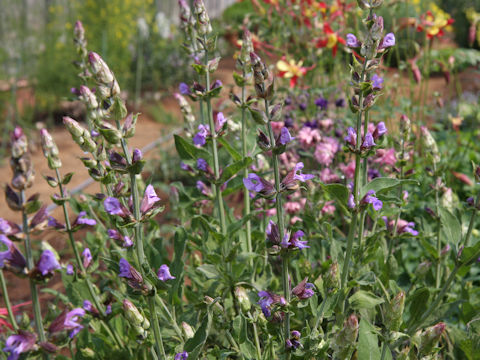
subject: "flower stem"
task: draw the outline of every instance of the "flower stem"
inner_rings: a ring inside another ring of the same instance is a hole
[[[15,331],[18,331],[18,327],[11,305],[8,293],[8,289],[7,287],[5,277],[4,279],[3,269],[0,269],[0,280],[3,296],[7,310],[11,325],[12,325]]]
[[[476,206],[479,204],[480,200],[480,191],[477,195],[477,197],[474,206],[475,206],[472,213],[470,220],[468,229],[465,238],[463,246],[466,247],[468,247],[473,228],[475,221],[475,219],[477,214],[477,210]]]
[[[436,186],[435,191],[435,200],[437,220],[436,246],[437,254],[436,274],[435,276],[436,280],[436,289],[440,288],[441,276],[441,240],[440,235],[441,229],[440,212],[439,191],[438,186]],[[434,171],[435,175],[437,171],[435,163],[433,165]]]
[[[215,196],[217,204],[217,210],[219,218],[221,229],[222,234],[226,236],[227,229],[226,224],[225,213],[222,195],[221,187],[218,182],[220,175],[219,161],[218,157],[217,140],[217,135],[215,129],[215,124],[214,122],[210,97],[207,97],[206,101],[207,107],[207,116],[209,124],[211,136],[211,144],[214,161],[215,191]],[[206,91],[210,91],[210,73],[207,68],[205,77],[206,79]],[[205,45],[205,64],[208,64],[208,51]],[[207,38],[208,37],[204,36],[204,44],[208,44],[207,43]]]
[[[145,258],[143,243],[143,233],[142,224],[140,221],[140,202],[137,181],[135,173],[130,173],[131,192],[133,204],[133,209],[135,221],[134,231],[135,235],[135,245],[137,253],[137,256],[143,278],[145,278],[145,268],[149,266]],[[155,306],[155,300],[154,296],[148,296],[147,301],[153,326],[155,342],[158,359],[167,359],[161,334],[158,317]],[[121,143],[125,158],[128,166],[132,166],[132,159],[125,140],[123,137]],[[117,128],[120,129],[120,123],[118,119],[116,119]]]
[[[37,287],[33,279],[29,278],[30,287],[33,306],[35,324],[39,339],[40,342],[45,342],[46,340],[43,323],[40,304]],[[29,231],[28,219],[27,214],[25,210],[25,190],[21,190],[20,195],[22,207],[22,212],[23,232],[25,236],[24,242],[27,264],[27,268],[29,272],[33,269],[34,265],[32,250],[31,245],[31,241]],[[46,353],[43,358],[49,359],[49,357]]]
[[[242,155],[244,159],[248,156],[247,148],[247,136],[246,109],[244,105],[245,101],[245,83],[242,86],[241,100],[242,106],[241,112],[242,120]],[[253,251],[252,247],[251,230],[251,222],[249,219],[246,223],[245,232],[246,230],[246,246],[247,252],[251,253]],[[244,186],[244,216],[247,217],[250,215],[250,200],[249,193],[248,189]],[[244,168],[244,178],[248,178],[248,168]],[[253,258],[250,258],[249,262],[250,268],[254,269],[253,268]],[[243,78],[245,79],[246,75],[245,66],[243,69]],[[256,271],[252,271],[252,279],[254,276]]]
[[[276,194],[276,201],[277,219],[280,237],[283,238],[285,231],[284,216],[282,202],[282,196],[280,186],[281,183],[280,176],[278,156],[272,151],[272,155],[274,170],[274,174]],[[284,297],[288,305],[290,301],[289,271],[289,257],[287,252],[282,259],[282,279]],[[275,145],[275,138],[271,124],[271,120],[269,110],[269,102],[265,97],[265,111],[268,121],[267,125],[270,142],[273,148]],[[285,313],[284,328],[284,335],[286,341],[290,336],[290,315],[288,311]],[[286,352],[286,360],[290,359],[290,352]]]
[[[69,237],[70,244],[74,253],[75,258],[78,268],[80,272],[84,278],[87,285],[88,290],[93,301],[95,306],[101,314],[102,322],[110,336],[111,336],[120,348],[124,348],[124,345],[118,334],[104,318],[105,314],[105,311],[103,306],[99,300],[94,288],[94,287],[86,273],[82,260],[74,239],[68,209],[65,201],[62,205],[64,216],[66,229]],[[61,175],[58,168],[56,168],[55,171],[61,197],[64,198],[66,197],[66,193],[64,188],[63,188]]]
[[[261,359],[262,357],[260,344],[259,339],[258,332],[255,321],[254,320],[250,312],[248,312],[248,318],[252,321],[252,325],[254,334],[254,340],[256,349],[257,359]]]

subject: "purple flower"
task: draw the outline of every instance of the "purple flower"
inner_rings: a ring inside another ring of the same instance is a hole
[[[6,266],[13,268],[15,270],[22,271],[26,265],[26,261],[24,257],[15,244],[11,241],[4,235],[0,235],[0,242],[7,246],[7,250],[0,253],[0,268],[4,268]]]
[[[289,349],[296,349],[303,346],[301,344],[299,341],[301,336],[301,334],[299,331],[293,330],[295,331],[291,331],[291,338],[286,340],[286,348]]]
[[[285,235],[280,245],[284,248],[289,249],[298,249],[309,248],[308,244],[307,246],[307,241],[302,241],[299,239],[305,235],[303,231],[299,230],[294,233],[288,238],[288,235]]]
[[[285,145],[294,140],[295,138],[291,136],[287,127],[283,127],[281,130],[280,139],[280,144]]]
[[[279,229],[276,223],[272,220],[270,220],[266,228],[266,234],[271,243],[275,245],[280,245],[281,241]]]
[[[355,208],[355,202],[353,194],[350,194],[347,202],[347,206],[352,209]]]
[[[193,139],[193,143],[198,146],[202,146],[206,144],[206,137],[208,136],[209,132],[209,127],[210,126],[201,124],[198,126],[198,130],[199,130]]]
[[[210,90],[211,90],[221,87],[223,85],[221,81],[217,79],[218,80],[215,80],[213,84],[211,86]]]
[[[39,260],[36,266],[39,272],[44,276],[53,274],[54,271],[60,269],[61,267],[56,258],[53,252],[49,250],[44,250],[41,255]]]
[[[129,236],[124,236],[123,240],[123,244],[121,245],[125,248],[128,248],[133,246],[133,242]]]
[[[294,173],[294,179],[299,181],[304,182],[311,179],[315,177],[314,175],[310,174],[302,174],[301,171],[302,170],[304,166],[303,162],[300,162],[296,164],[293,171]]]
[[[191,93],[190,88],[187,84],[182,82],[179,86],[179,90],[182,95],[189,95]]]
[[[186,351],[182,351],[184,352],[178,353],[174,356],[174,360],[187,360],[188,356],[188,353]]]
[[[165,282],[165,281],[175,279],[175,277],[170,274],[170,270],[168,266],[166,264],[162,264],[164,265],[161,265],[157,273],[158,278],[162,281]]]
[[[383,204],[379,199],[374,196],[375,195],[375,191],[370,189],[362,200],[362,203],[367,204],[372,204],[373,207],[375,211],[379,211],[382,208]]]
[[[271,315],[271,307],[276,304],[281,304],[279,305],[285,306],[286,305],[286,301],[283,297],[268,291],[260,291],[257,295],[261,298],[258,302],[261,308],[263,313],[266,317],[270,317]]]
[[[89,249],[90,248],[85,248],[83,252],[82,253],[83,261],[83,265],[85,269],[88,268],[92,261],[92,255]]]
[[[88,225],[92,226],[96,225],[96,221],[93,219],[88,219],[86,216],[86,211],[81,211],[74,222],[74,226],[77,225]]]
[[[117,198],[111,197],[107,197],[104,201],[104,208],[107,213],[111,215],[117,215],[124,216],[125,212],[120,203],[120,202]]]
[[[2,218],[0,218],[0,233],[7,235],[15,234],[19,232],[20,232],[20,228],[14,223],[9,221]]]
[[[320,97],[315,100],[315,105],[321,109],[324,110],[326,110],[328,105],[328,100],[326,98]]]
[[[386,34],[381,43],[379,47],[379,50],[385,49],[390,47],[395,46],[395,37],[393,33],[390,33]]]
[[[309,298],[313,296],[314,294],[314,285],[311,283],[307,283],[308,278],[304,278],[299,284],[292,289],[292,293],[296,296],[301,300],[304,300]]]
[[[353,48],[357,48],[361,46],[361,44],[358,40],[354,34],[352,34],[350,33],[346,35],[346,43],[348,47]]]
[[[202,171],[207,172],[208,168],[208,164],[206,160],[202,158],[199,158],[197,161],[197,169]]]
[[[136,163],[141,160],[142,160],[143,156],[143,155],[140,149],[136,148],[133,150],[132,157],[132,163]]]
[[[106,315],[108,315],[112,313],[112,307],[111,305],[107,305],[105,312]]]
[[[288,116],[286,116],[284,122],[284,126],[288,128],[289,128],[293,127],[294,123],[294,121],[292,117]]]
[[[210,190],[205,183],[199,180],[196,183],[196,187],[202,194],[206,196],[210,196],[211,195],[211,191]]]
[[[356,140],[357,136],[355,130],[351,127],[350,126],[347,130],[347,136],[344,137],[344,140],[353,147],[357,146],[356,145]]]
[[[79,323],[79,318],[85,316],[85,310],[81,308],[76,308],[68,312],[65,310],[52,322],[49,328],[49,332],[54,333],[62,331],[70,331],[69,337],[72,338],[84,327]]]
[[[131,266],[127,260],[123,258],[121,258],[119,262],[119,269],[120,269],[119,273],[119,277],[124,277],[128,279],[129,279],[132,277],[131,272]]]
[[[216,117],[215,130],[217,132],[218,132],[222,129],[224,125],[227,121],[227,119],[222,112],[219,112]]]
[[[193,171],[193,170],[190,165],[183,163],[185,162],[181,162],[180,164],[180,168],[183,170],[188,171]]]
[[[362,145],[363,148],[368,149],[376,145],[374,141],[374,139],[371,133],[369,132],[367,132],[364,138]]]
[[[256,174],[254,173],[249,173],[247,177],[243,179],[244,186],[250,191],[259,193],[262,196],[267,197],[271,197],[276,193],[273,185]]]
[[[48,220],[47,225],[50,227],[52,227],[59,230],[65,230],[65,225],[56,220],[54,217],[50,216],[48,216]]]
[[[377,125],[375,130],[373,134],[373,138],[376,139],[377,139],[382,136],[386,133],[387,133],[387,129],[384,122],[379,122]]]
[[[25,353],[33,349],[34,349],[36,341],[36,335],[23,330],[19,330],[18,334],[14,334],[9,336],[6,341],[5,345],[6,345],[3,349],[4,352],[9,352],[10,354],[6,360],[17,360],[20,356],[20,354]]]
[[[108,228],[107,233],[109,237],[110,238],[114,240],[120,240],[121,238],[120,234],[117,230],[113,229],[109,229]]]
[[[158,207],[159,205],[159,201],[161,200],[157,195],[152,185],[150,183],[146,188],[144,194],[144,196],[141,202],[140,209],[142,213],[143,214],[144,214],[151,210]]]
[[[281,189],[290,191],[297,190],[299,187],[297,181],[304,182],[311,179],[315,177],[314,175],[310,174],[302,174],[301,170],[302,170],[304,166],[303,162],[300,162],[295,165],[294,169],[289,172],[284,178],[281,183]]]
[[[371,79],[373,89],[382,89],[384,81],[384,79],[378,75],[376,74],[374,74]]]
[[[66,274],[68,275],[72,275],[74,274],[74,270],[73,265],[69,264],[68,264],[66,268]]]
[[[339,108],[343,108],[345,105],[345,99],[341,98],[340,98],[335,101],[335,106]]]
[[[83,305],[83,309],[88,312],[91,312],[93,308],[93,307],[92,303],[88,300],[84,300]]]
[[[298,105],[300,110],[303,111],[305,111],[307,108],[307,104],[305,103],[301,103]]]

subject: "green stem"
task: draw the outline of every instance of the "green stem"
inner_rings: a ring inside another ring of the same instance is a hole
[[[242,107],[241,111],[242,121],[242,155],[244,159],[248,156],[247,145],[247,124],[246,119],[245,96],[245,84],[243,84],[242,89],[241,99]],[[245,232],[246,230],[246,248],[248,253],[250,253],[254,250],[252,249],[251,228],[251,222],[249,219],[246,223]],[[244,186],[244,216],[247,217],[250,215],[250,198],[248,189]],[[253,269],[253,258],[249,258],[249,267]],[[247,178],[248,174],[248,168],[244,168],[244,178]],[[246,72],[244,67],[243,70],[243,78],[246,79]],[[254,277],[256,271],[252,271],[252,280]]]
[[[468,247],[473,228],[475,221],[476,216],[477,214],[477,210],[476,206],[479,204],[480,200],[480,191],[477,195],[476,201],[475,202],[474,207],[470,220],[468,229],[465,238],[463,246],[466,247]]]
[[[143,235],[142,224],[140,221],[141,214],[140,213],[140,203],[138,187],[136,176],[133,172],[130,175],[132,202],[133,200],[133,207],[135,222],[134,230],[135,236],[135,246],[142,276],[145,279],[145,268],[149,266],[145,258],[143,243]],[[147,301],[153,326],[155,342],[155,347],[156,345],[158,359],[166,359],[166,355],[164,347],[157,314],[155,306],[155,300],[153,296],[148,296]],[[132,166],[132,161],[130,153],[128,149],[126,141],[122,137],[121,144],[128,166]],[[117,128],[120,129],[120,123],[118,119],[116,119]]]
[[[110,336],[112,337],[120,348],[124,348],[124,345],[118,334],[104,318],[105,316],[105,311],[95,291],[94,287],[89,278],[83,265],[83,262],[74,239],[68,209],[65,201],[62,205],[64,216],[66,229],[69,237],[70,244],[74,253],[75,259],[79,270],[85,280],[90,296],[93,301],[95,306],[100,313],[102,320],[102,322]],[[61,197],[64,198],[66,197],[66,193],[63,187],[61,175],[58,168],[56,168],[55,171]]]
[[[347,280],[350,263],[350,260],[352,252],[355,233],[355,230],[357,225],[357,221],[358,215],[356,211],[353,213],[353,217],[351,222],[347,240],[347,245],[344,262],[342,271],[341,280],[341,289],[344,289],[346,285],[346,280]]]
[[[440,286],[441,280],[441,240],[440,236],[441,228],[440,214],[439,212],[440,208],[439,195],[439,190],[437,187],[435,190],[435,199],[436,209],[437,221],[436,244],[437,255],[436,274],[436,286],[437,290]],[[435,163],[433,165],[434,171],[435,175],[437,171]]]
[[[19,329],[13,312],[12,309],[8,293],[8,289],[7,287],[5,277],[4,279],[3,269],[0,269],[0,281],[3,295],[8,314],[10,321],[10,322],[16,332]]]
[[[29,278],[30,287],[33,306],[35,324],[39,339],[40,342],[45,342],[46,340],[43,324],[39,297],[37,287],[33,278]],[[20,195],[22,207],[22,212],[23,232],[25,236],[25,240],[24,242],[26,257],[27,264],[27,268],[29,272],[34,268],[34,264],[29,231],[28,219],[27,214],[25,210],[25,190],[21,190]],[[44,356],[47,360],[50,357],[46,354]]]
[[[206,101],[207,107],[207,116],[209,124],[211,136],[211,144],[214,161],[213,167],[214,171],[215,181],[215,196],[217,204],[217,210],[221,227],[221,231],[223,235],[226,235],[227,230],[223,200],[222,195],[221,186],[218,182],[220,175],[220,171],[218,154],[217,143],[217,135],[215,129],[215,124],[214,122],[210,97],[207,97]],[[210,91],[210,73],[207,68],[206,75],[206,91]],[[208,51],[205,46],[205,64],[208,64]],[[207,44],[207,39],[204,35],[204,43]]]
[[[259,339],[258,332],[255,321],[254,320],[251,314],[252,313],[248,313],[248,316],[252,323],[253,330],[254,334],[254,340],[256,349],[257,359],[261,359],[262,357],[260,344]]]
[[[328,295],[326,295],[322,303],[321,308],[320,308],[318,317],[315,323],[314,327],[312,331],[312,333],[317,330],[323,318],[324,309],[327,302]]]
[[[278,155],[272,152],[273,163],[276,194],[276,201],[277,219],[280,236],[281,238],[285,233],[285,229],[283,208],[282,203],[281,184]],[[289,271],[289,257],[287,252],[282,259],[282,275],[283,291],[285,299],[288,305],[290,301]],[[275,138],[271,124],[271,121],[269,109],[269,103],[266,97],[264,101],[265,107],[265,111],[268,121],[267,125],[270,142],[273,148],[275,145]],[[285,313],[284,332],[285,342],[290,336],[290,315],[288,311]],[[290,352],[286,352],[286,360],[290,359]]]
[[[156,301],[161,305],[170,321],[177,335],[183,343],[184,341],[182,332],[177,323],[174,317],[166,305],[161,297],[157,295],[156,297]]]
[[[381,356],[380,360],[384,360],[387,352],[388,347],[388,343],[385,341],[384,343],[383,341]]]

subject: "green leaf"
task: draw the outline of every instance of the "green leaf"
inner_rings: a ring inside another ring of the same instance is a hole
[[[246,82],[242,75],[239,74],[235,72],[233,72],[233,76],[235,83],[238,87],[241,87],[245,85],[246,83]]]
[[[380,351],[378,344],[377,332],[373,326],[363,317],[360,322],[359,336],[358,345],[358,359],[367,360],[380,360],[381,356]]]
[[[172,286],[169,294],[171,302],[174,301],[180,304],[181,302],[181,286],[183,283],[184,265],[183,256],[185,251],[187,239],[187,235],[185,229],[180,227],[176,229],[174,237],[174,258],[171,267],[172,273],[175,277],[172,282]]]
[[[71,180],[74,174],[75,173],[71,172],[69,173],[68,173],[63,177],[62,182],[63,185],[67,185]]]
[[[230,145],[230,143],[226,141],[223,137],[221,137],[217,139],[218,141],[225,149],[230,155],[233,159],[234,161],[238,161],[242,159],[242,155]]]
[[[252,158],[248,157],[245,158],[234,163],[229,165],[223,169],[223,171],[219,180],[219,183],[222,184],[238,173],[241,170],[249,166],[252,162]]]
[[[212,320],[212,305],[208,308],[207,312],[204,316],[202,322],[200,326],[195,333],[194,337],[188,340],[185,344],[184,348],[189,354],[189,360],[196,360],[199,356],[208,337],[210,331]]]
[[[195,147],[194,145],[188,142],[179,135],[174,135],[175,146],[180,157],[185,160],[192,160],[190,159],[196,160],[199,158],[203,158],[207,161],[210,157],[210,153],[204,149]]]
[[[249,108],[249,110],[251,114],[253,119],[257,124],[261,125],[265,125],[268,121],[268,120],[264,112],[258,109],[254,108]]]
[[[220,275],[218,271],[214,265],[208,264],[204,264],[197,267],[197,270],[207,277],[209,279],[215,279],[220,277]]]
[[[408,302],[410,303],[409,308],[410,317],[409,322],[410,325],[420,318],[425,312],[427,308],[428,302],[430,296],[430,292],[428,288],[424,287],[416,290],[413,294],[408,297]]]
[[[342,205],[347,206],[348,199],[349,195],[349,191],[347,187],[345,185],[339,184],[321,184],[323,190],[331,196],[337,199]]]
[[[192,66],[197,73],[197,74],[201,75],[201,76],[206,74],[206,69],[205,65],[199,64],[195,64],[196,63],[192,64]]]
[[[373,190],[377,193],[382,192],[386,192],[402,184],[418,184],[418,182],[414,180],[409,179],[401,180],[393,178],[381,177],[374,179],[370,182],[363,186],[360,193],[360,196],[362,199],[369,190]]]
[[[460,257],[460,263],[463,265],[467,265],[478,258],[480,250],[480,241],[473,246],[467,247],[465,247],[462,251],[462,253]]]
[[[380,304],[384,302],[384,300],[378,297],[372,293],[367,291],[359,290],[353,295],[348,299],[353,309],[359,310],[362,309],[371,309]]]
[[[235,318],[233,322],[233,333],[234,337],[238,344],[240,344],[244,343],[247,339],[247,323],[246,318],[242,315],[241,314],[236,317]]]
[[[461,225],[459,221],[450,211],[443,207],[439,207],[438,212],[439,212],[440,220],[449,243],[456,244],[462,239],[462,234]]]

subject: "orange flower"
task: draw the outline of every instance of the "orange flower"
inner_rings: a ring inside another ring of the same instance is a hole
[[[448,14],[441,13],[436,16],[435,17],[431,11],[427,11],[426,13],[421,15],[419,24],[417,26],[417,31],[421,32],[425,31],[429,40],[435,37],[440,37],[444,35],[444,30],[447,26],[451,25],[454,21]]]

